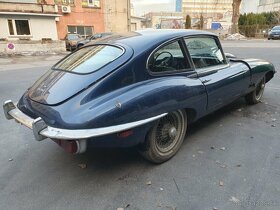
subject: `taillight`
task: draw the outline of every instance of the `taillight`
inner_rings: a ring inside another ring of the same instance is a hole
[[[132,135],[133,133],[133,131],[131,130],[125,130],[127,131],[123,131],[117,134],[118,136],[118,137],[122,138],[126,138]]]
[[[70,153],[77,153],[78,147],[77,142],[73,140],[63,140],[51,139],[55,142],[66,151]]]

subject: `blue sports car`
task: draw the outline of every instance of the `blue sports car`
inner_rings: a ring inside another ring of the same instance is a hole
[[[193,30],[147,30],[121,35],[110,36],[92,44],[85,46],[70,54],[58,62],[27,90],[16,104],[7,100],[3,106],[6,119],[14,119],[32,130],[37,141],[48,138],[54,141],[67,151],[75,154],[85,152],[90,146],[101,147],[126,147],[137,146],[141,154],[150,161],[157,163],[166,161],[175,155],[184,140],[188,124],[244,96],[249,104],[257,104],[261,99],[266,83],[272,79],[275,73],[274,65],[266,61],[257,59],[239,59],[229,54],[224,53],[219,40],[217,36],[211,33]]]

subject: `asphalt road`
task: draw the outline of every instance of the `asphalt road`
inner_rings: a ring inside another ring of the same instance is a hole
[[[211,210],[215,208],[220,210],[243,209],[249,210],[280,209],[280,105],[280,77],[278,73],[266,87],[262,103],[252,106],[247,106],[244,100],[242,99],[206,117],[189,127],[187,136],[178,154],[172,160],[160,165],[154,165],[141,158],[134,149],[94,149],[82,155],[71,155],[66,153],[50,140],[35,142],[31,131],[11,121],[5,120],[2,112],[0,112],[0,209],[4,210],[79,209],[115,209],[119,208],[149,210],[166,209]],[[27,87],[31,85],[48,67],[49,63],[42,67],[33,66],[25,63],[21,69],[19,65],[0,71],[0,102],[10,99],[17,101]],[[248,42],[223,42],[225,50],[241,57],[263,58],[272,62],[280,70],[280,42],[266,42],[260,41]],[[86,168],[81,168],[78,164],[86,164]]]

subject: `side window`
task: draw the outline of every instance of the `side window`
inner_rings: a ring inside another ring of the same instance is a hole
[[[153,54],[148,62],[148,67],[151,72],[159,73],[162,72],[172,72],[181,71],[185,70],[190,69],[190,65],[188,61],[185,57],[178,41],[175,41],[171,43],[164,46],[158,50]]]
[[[200,68],[205,68],[219,65],[226,64],[226,60],[225,60],[221,50],[217,44],[215,39],[210,37],[198,37],[196,38],[185,38],[185,42],[188,50],[193,61],[195,68],[199,69]]]

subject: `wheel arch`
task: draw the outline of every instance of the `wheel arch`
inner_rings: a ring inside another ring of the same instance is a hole
[[[187,122],[188,124],[194,122],[197,116],[197,111],[195,109],[191,108],[185,108],[184,111],[186,112],[187,118]]]
[[[273,77],[274,76],[274,72],[272,71],[270,71],[266,73],[265,76],[265,81],[266,83],[270,81]]]

